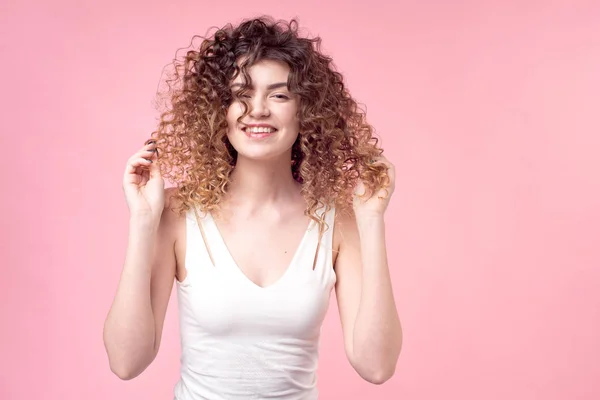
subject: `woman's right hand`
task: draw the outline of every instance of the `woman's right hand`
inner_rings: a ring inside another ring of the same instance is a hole
[[[164,204],[164,182],[157,164],[158,154],[155,141],[150,138],[141,149],[130,157],[127,163],[123,180],[123,189],[125,193],[126,201],[132,216],[137,216],[154,220],[159,220],[163,210]]]

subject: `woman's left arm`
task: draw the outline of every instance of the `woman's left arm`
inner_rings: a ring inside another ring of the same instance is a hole
[[[402,343],[402,330],[394,298],[388,265],[385,238],[384,213],[394,188],[394,167],[383,157],[376,161],[387,165],[391,185],[365,201],[356,197],[354,203],[354,217],[341,219],[337,225],[340,238],[339,252],[335,263],[336,277],[336,294],[344,337],[345,350],[352,367],[366,380],[375,384],[380,384],[386,381],[394,374]],[[355,193],[363,193],[364,186],[359,182]]]

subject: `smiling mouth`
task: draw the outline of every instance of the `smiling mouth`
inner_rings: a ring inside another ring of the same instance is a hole
[[[260,139],[269,137],[275,133],[278,129],[271,127],[250,127],[246,126],[241,128],[247,137],[254,139]]]
[[[268,134],[273,133],[277,131],[278,130],[272,127],[243,127],[242,130],[248,134]]]

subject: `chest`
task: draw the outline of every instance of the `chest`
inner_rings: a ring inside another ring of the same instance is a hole
[[[201,230],[193,219],[188,220],[186,231],[186,269],[191,276],[179,288],[179,303],[183,321],[198,328],[189,331],[200,331],[207,335],[223,336],[271,335],[294,338],[315,338],[328,307],[330,294],[336,280],[332,262],[332,231],[327,231],[320,237],[317,224],[309,222],[309,217],[290,220],[288,224],[266,224],[218,223],[210,215],[201,221],[208,247],[204,246]],[[208,249],[212,254],[212,264]]]
[[[179,288],[179,304],[182,315],[187,322],[208,336],[221,337],[225,336],[246,337],[282,337],[302,339],[309,339],[317,336],[329,306],[330,295],[335,281],[331,273],[318,275],[310,271],[295,271],[292,278],[263,288],[233,277],[226,271],[215,268],[202,270],[190,284]]]
[[[232,267],[237,268],[246,278],[259,287],[266,287],[275,283],[290,269],[300,256],[308,250],[306,244],[309,228],[317,229],[308,217],[299,217],[271,223],[261,221],[233,221],[227,222],[216,220],[211,218],[208,222],[208,229],[212,229],[210,237],[210,250],[216,252],[215,258],[225,263],[230,263]]]

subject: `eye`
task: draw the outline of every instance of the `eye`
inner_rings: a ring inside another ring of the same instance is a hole
[[[276,97],[278,99],[288,100],[289,98],[289,97],[283,94],[275,94],[274,97]]]

